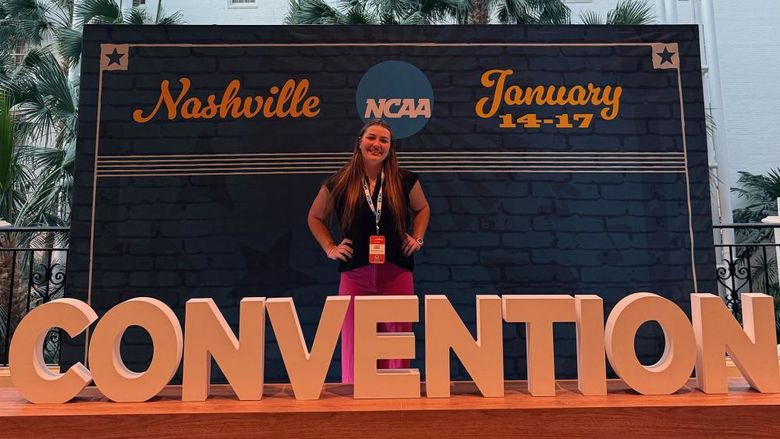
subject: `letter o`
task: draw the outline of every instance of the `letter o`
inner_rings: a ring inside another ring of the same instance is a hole
[[[675,304],[667,299],[651,293],[635,293],[621,300],[615,307],[607,320],[605,328],[605,343],[607,357],[618,376],[633,389],[642,394],[672,394],[685,385],[690,377],[694,367],[696,356],[695,336],[690,322],[684,312]],[[665,335],[665,347],[662,357],[655,365],[643,366],[635,355],[634,344],[636,333],[641,325],[649,321],[657,321]]]
[[[183,339],[181,327],[175,315],[169,307],[159,300],[143,297],[128,300],[109,310],[99,321],[89,346],[89,365],[95,384],[106,397],[117,402],[143,402],[155,396],[168,384],[178,368],[182,355]],[[121,338],[126,330],[133,325],[140,326],[148,332],[152,340],[154,350],[151,364],[146,371],[139,373],[129,370],[122,361],[120,351]]]

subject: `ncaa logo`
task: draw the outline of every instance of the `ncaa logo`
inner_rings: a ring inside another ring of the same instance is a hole
[[[368,70],[362,78],[357,88],[356,97],[356,104],[358,113],[363,121],[367,122],[374,119],[383,119],[392,129],[394,138],[403,138],[411,136],[423,128],[431,117],[434,102],[432,86],[423,72],[413,65],[406,62],[393,60],[381,62]]]

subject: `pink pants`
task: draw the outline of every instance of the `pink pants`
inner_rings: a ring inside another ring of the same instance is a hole
[[[347,295],[353,297],[367,295],[409,295],[414,294],[413,278],[412,273],[391,263],[373,264],[341,273],[339,291],[339,295]],[[354,361],[354,299],[351,299],[347,314],[343,324],[341,337],[342,367],[342,383],[353,383]],[[398,323],[379,323],[379,332],[411,332],[411,322],[400,322]],[[398,359],[396,360],[379,360],[378,368],[385,369],[408,368],[410,361],[406,359]]]

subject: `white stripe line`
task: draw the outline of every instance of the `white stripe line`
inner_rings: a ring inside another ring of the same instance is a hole
[[[639,152],[622,151],[618,152],[596,151],[584,151],[580,152],[574,151],[410,151],[406,152],[398,152],[399,158],[411,155],[450,155],[454,156],[467,155],[481,156],[486,155],[601,155],[621,156],[619,155],[638,155],[681,156],[685,155],[680,152],[649,151]],[[272,157],[303,156],[319,157],[324,156],[342,157],[351,156],[351,152],[275,152],[271,153],[244,153],[222,154],[164,154],[142,155],[103,155],[98,157],[99,161],[136,159],[195,158],[200,157],[204,158],[257,157]]]
[[[642,162],[649,161],[684,161],[684,157],[632,156],[613,157],[595,156],[520,156],[516,157],[500,156],[443,156],[421,156],[417,157],[405,156],[399,158],[399,162],[423,161],[427,162],[451,160],[456,161],[482,161],[508,159],[521,160],[575,160],[579,161],[591,159],[603,162],[612,161],[637,160]],[[115,160],[97,163],[100,167],[113,166],[128,166],[137,165],[142,166],[150,164],[205,163],[228,163],[232,162],[243,163],[253,162],[284,163],[289,158],[236,158],[218,159],[163,159],[129,160],[125,161]],[[330,163],[345,164],[344,160],[334,161],[328,158],[296,158],[303,161],[288,163],[326,162]]]
[[[531,165],[558,164],[591,164],[599,166],[634,165],[664,165],[668,166],[679,165],[685,165],[684,161],[679,160],[671,161],[609,161],[605,162],[582,160],[557,160],[553,161],[539,160],[517,160],[513,161],[503,160],[463,161],[423,160],[399,161],[402,167],[425,164],[436,165],[470,165],[475,166],[479,165],[504,164]],[[207,166],[220,169],[239,168],[246,166],[256,166],[279,167],[292,165],[323,166],[329,165],[337,168],[341,167],[341,163],[331,162],[317,162],[313,163],[301,162],[288,162],[268,163],[262,162],[250,163],[243,162],[239,163],[180,163],[158,164],[132,164],[100,165],[98,171],[120,170],[142,170],[151,168],[168,169],[180,168],[185,169]]]
[[[654,169],[658,168],[671,169],[683,168],[681,166],[665,165],[605,165],[601,166],[585,165],[580,166],[578,165],[560,166],[556,165],[519,165],[515,166],[507,165],[500,165],[480,164],[479,167],[488,169],[499,168],[510,168],[551,169],[562,168],[573,169],[584,168],[607,169]],[[327,169],[337,170],[339,167],[315,166],[244,166],[240,167],[221,167],[199,168],[182,168],[181,171],[227,171],[234,170],[238,171],[243,170],[329,170]],[[142,169],[137,171],[124,169],[115,169],[103,171],[98,171],[98,173],[117,172],[124,172],[128,173],[137,172],[160,171],[177,172],[177,169],[166,169],[153,168],[149,169]],[[444,164],[440,165],[428,165],[428,169],[449,168],[459,169],[474,167],[474,165],[468,164]],[[423,166],[410,166],[409,169],[418,169]]]
[[[473,172],[502,170],[508,172],[535,170],[540,170],[552,172],[568,172],[572,170],[588,170],[609,172],[646,171],[659,171],[684,172],[684,168],[680,167],[623,167],[601,168],[585,166],[579,167],[546,167],[542,166],[516,167],[499,166],[487,168],[483,167],[450,167],[444,166],[435,168],[416,167],[406,169],[417,172],[446,171],[450,172],[473,171]],[[205,173],[214,172],[225,174],[239,174],[243,172],[302,173],[330,173],[335,172],[336,168],[326,169],[296,168],[287,169],[273,168],[247,168],[243,169],[206,169],[200,170],[196,169],[180,170],[159,170],[153,169],[134,172],[110,171],[98,173],[98,177],[111,176],[140,176],[149,174],[174,176],[194,172],[201,172]]]
[[[421,169],[415,171],[421,173],[603,173],[626,174],[638,173],[643,174],[655,173],[666,174],[672,173],[683,174],[685,170],[644,170],[640,169],[632,170],[601,170],[595,169],[591,170],[573,169],[549,170],[519,169],[493,169],[489,170],[483,169]],[[172,174],[167,173],[161,174],[150,173],[138,174],[104,174],[96,176],[100,178],[141,177],[172,177],[195,176],[220,176],[243,175],[285,175],[314,174],[327,175],[329,172],[313,171],[258,171],[256,172],[237,172],[233,173],[215,172],[182,173]]]

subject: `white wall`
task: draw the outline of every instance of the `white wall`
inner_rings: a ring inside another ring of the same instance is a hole
[[[253,25],[263,24],[267,25],[282,24],[288,8],[288,0],[255,0],[254,4],[250,5],[230,6],[230,0],[163,0],[163,9],[169,14],[178,10],[182,11],[187,24],[199,25],[218,24],[225,24],[238,25],[242,24]],[[147,10],[153,15],[156,11],[158,0],[146,0]],[[123,0],[129,4],[131,0]]]
[[[780,70],[780,0],[751,0],[746,1],[716,1],[714,6],[722,82],[722,88],[729,154],[729,174],[731,185],[735,185],[740,170],[763,174],[770,169],[780,167],[780,88],[777,84]]]

